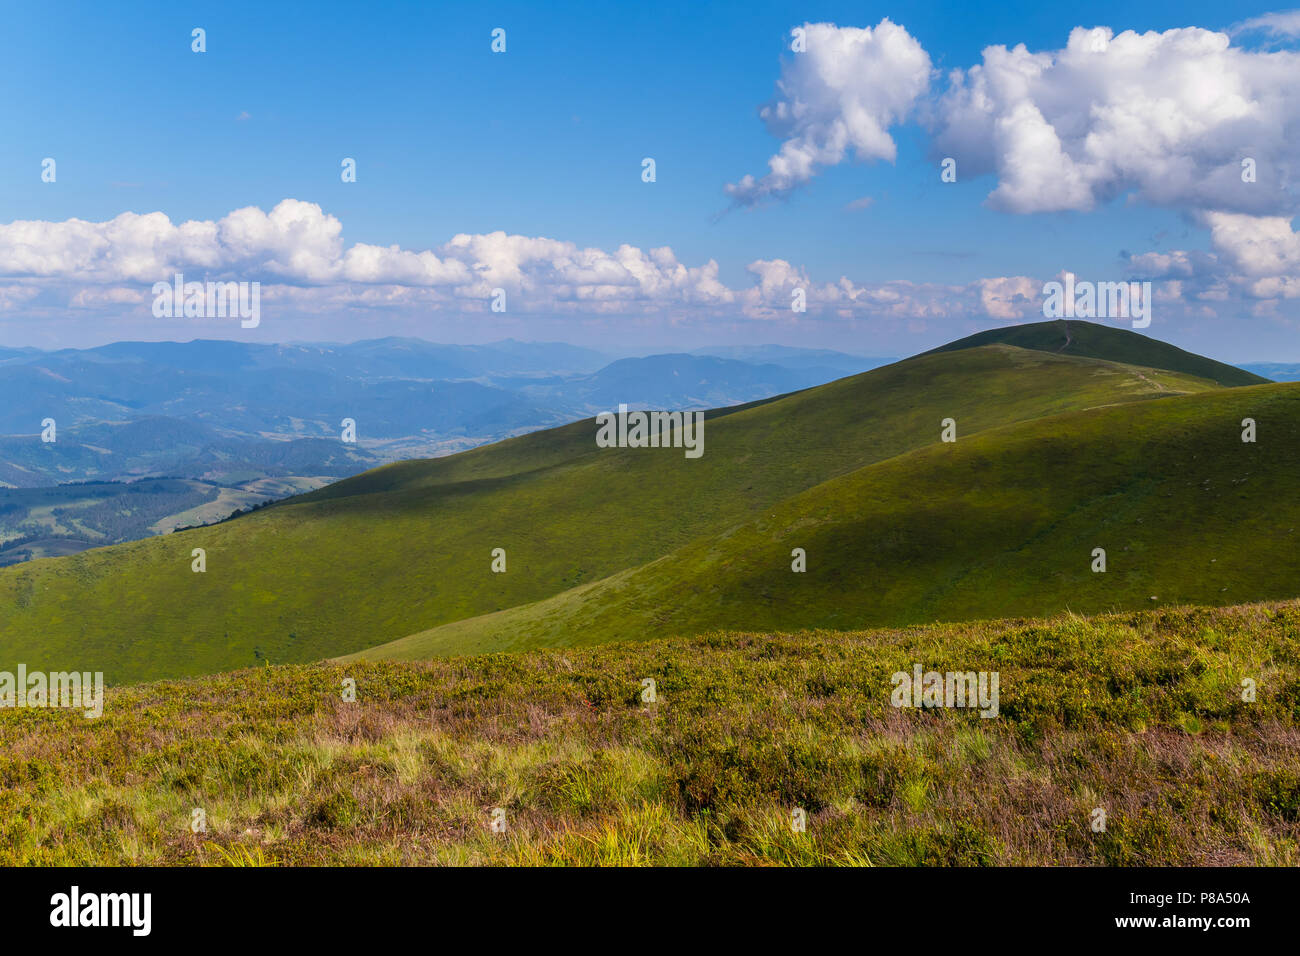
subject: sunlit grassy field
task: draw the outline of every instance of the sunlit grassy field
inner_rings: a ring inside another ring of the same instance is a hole
[[[1225,390],[1187,375],[1000,345],[916,358],[754,406],[710,413],[703,458],[688,460],[678,451],[596,448],[591,420],[438,459],[413,461],[381,468],[225,523],[0,571],[0,658],[48,669],[100,669],[113,684],[214,673],[264,663],[302,663],[352,652],[444,625],[544,600],[645,565],[688,546],[717,550],[727,559],[745,560],[745,551],[717,547],[718,540],[822,484],[913,452],[938,445],[942,419],[958,420],[961,449],[982,431],[1101,406],[1171,406],[1205,393],[1282,391],[1287,385]],[[1268,427],[1263,445],[1233,447],[1232,468],[1258,459],[1258,476],[1242,489],[1257,516],[1291,505],[1291,498],[1262,498],[1262,478],[1288,467],[1281,427],[1249,400],[1242,400]],[[677,620],[670,632],[640,628],[625,634],[589,623],[550,634],[561,642],[692,633],[718,628],[770,627],[743,604],[739,615]],[[894,604],[899,617],[846,619],[832,626],[848,627],[991,615],[941,612],[911,617],[915,595]],[[956,541],[968,534],[975,511],[925,516],[917,527]],[[1056,509],[1074,509],[1077,481],[1057,489],[1030,474],[1017,477],[1046,488]],[[1129,456],[1140,453],[1141,439],[1116,415],[1111,439]],[[1294,591],[1263,588],[1201,603],[1227,603],[1293,596]],[[1072,424],[1058,429],[1059,454],[1082,462],[1084,451],[1072,447]],[[490,572],[492,549],[507,551],[508,573]],[[1236,439],[1236,419],[1211,415],[1225,437]],[[779,630],[828,624],[812,616],[782,623]],[[206,551],[206,572],[190,571],[194,548]],[[909,581],[923,583],[933,567],[904,569]],[[1044,602],[1053,612],[1067,606],[1050,587]],[[853,535],[859,518],[847,511],[839,531]],[[814,611],[825,598],[824,578],[807,603]],[[1268,562],[1256,582],[1271,584],[1277,564]],[[973,556],[981,564],[995,559],[1004,545]],[[922,468],[912,480],[928,481],[934,470]],[[837,605],[852,588],[831,589]],[[1189,427],[1187,445],[1204,440]],[[1238,406],[1228,401],[1223,415],[1237,415]],[[824,548],[815,567],[828,568]],[[768,570],[788,568],[788,557]]]
[[[646,565],[528,604],[442,625],[363,652],[366,658],[414,659],[738,629],[857,628],[1018,616],[1045,617],[1067,609],[1082,613],[1176,605],[1226,605],[1294,597],[1300,590],[1300,384],[1291,383],[1229,389],[1067,413],[985,430],[948,444],[937,442],[861,468],[769,506],[748,522],[700,537]],[[1250,418],[1267,432],[1254,443],[1242,441],[1242,421]],[[791,570],[796,547],[807,556],[803,573]],[[1094,570],[1093,551],[1106,551],[1105,574]]]
[[[0,710],[0,863],[235,865],[330,864],[843,864],[847,865],[1152,864],[1300,865],[1300,602],[856,632],[716,633],[692,638],[419,662],[335,663],[250,669],[221,676],[111,689],[102,719],[52,710]],[[928,670],[995,671],[1000,674],[1000,713],[988,720],[969,710],[893,708],[890,675],[917,664]],[[806,813],[806,831],[796,833],[789,822],[796,807]],[[1243,701],[1242,680],[1256,682],[1256,700]],[[206,814],[206,832],[192,831],[195,808]],[[642,700],[646,678],[655,681],[656,702]],[[348,678],[356,682],[356,702],[342,699]],[[1099,807],[1107,815],[1104,832],[1092,828]],[[503,831],[489,827],[498,808]]]

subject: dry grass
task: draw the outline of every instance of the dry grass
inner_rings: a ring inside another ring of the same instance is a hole
[[[271,667],[204,679],[115,689],[99,721],[59,711],[0,711],[0,862],[11,864],[528,864],[635,865],[1300,864],[1300,604],[1290,603],[844,633],[732,634],[571,650],[422,662]],[[917,663],[934,670],[998,670],[1002,709],[996,720],[961,711],[893,709],[888,675]],[[798,806],[808,815],[806,833],[792,833],[789,814]],[[656,680],[658,703],[641,702],[641,678]],[[1106,832],[1092,832],[1089,815],[1100,806],[1107,814]],[[1258,700],[1241,701],[1243,677],[1258,681]],[[357,702],[341,700],[345,676],[357,682]],[[191,832],[193,809],[206,812],[207,832]],[[504,809],[505,832],[488,828],[493,808]]]

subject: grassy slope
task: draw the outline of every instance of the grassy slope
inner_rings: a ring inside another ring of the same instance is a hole
[[[525,607],[446,625],[364,652],[364,656],[408,658],[697,633],[715,628],[788,630],[799,627],[851,628],[900,623],[1144,607],[1157,602],[1215,604],[1295,596],[1300,586],[1300,501],[1294,493],[1300,466],[1300,385],[1288,383],[1218,391],[1125,407],[1092,409],[986,431],[949,445],[935,444],[842,476],[767,509],[762,517],[699,539],[648,565]],[[1260,430],[1257,444],[1242,443],[1240,421],[1255,417]],[[790,551],[799,546],[807,551],[808,572],[792,573]],[[1092,573],[1092,549],[1107,549],[1108,572]]]
[[[1079,320],[1055,320],[994,329],[979,333],[935,349],[931,354],[999,344],[1086,357],[1100,358],[1142,366],[1172,370],[1214,381],[1225,386],[1243,386],[1267,383],[1267,379],[1241,369],[1183,350],[1164,342],[1126,330]]]
[[[961,434],[1080,408],[1144,400],[1214,387],[1185,376],[1000,346],[926,356],[715,417],[707,427],[705,457],[688,461],[677,450],[596,449],[590,421],[446,458],[388,466],[224,524],[0,571],[0,657],[40,669],[103,670],[110,683],[214,672],[266,661],[301,662],[354,651],[440,624],[542,599],[648,562],[703,536],[741,524],[783,499],[853,470],[936,442],[942,417],[956,417]],[[490,574],[490,551],[507,548],[509,573]],[[207,549],[207,573],[191,573],[191,548]]]
[[[1300,603],[1220,609],[1171,609],[1088,619],[1069,617],[859,633],[713,634],[691,639],[444,661],[260,668],[210,678],[115,689],[98,721],[65,711],[0,711],[0,864],[266,863],[907,864],[1300,865]],[[890,706],[891,672],[925,669],[999,672],[1000,712],[993,720],[962,710],[897,710]],[[485,825],[494,806],[506,810],[507,833],[491,834]],[[807,813],[807,833],[795,835],[787,823],[795,806]],[[193,834],[189,825],[196,806],[207,811],[208,833]],[[657,681],[657,703],[641,703],[642,678]],[[357,702],[340,701],[343,677],[357,681]],[[1242,678],[1257,682],[1256,702],[1241,701]],[[1089,827],[1098,806],[1108,814],[1105,833]]]

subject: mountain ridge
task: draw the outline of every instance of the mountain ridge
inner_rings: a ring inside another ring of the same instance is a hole
[[[1143,367],[1162,368],[1208,379],[1228,387],[1261,384],[1270,380],[1241,368],[1191,353],[1170,344],[1127,330],[1081,320],[1058,319],[986,330],[933,349],[924,354],[954,351],[994,344],[1003,344],[1032,349],[1109,360]]]
[[[272,505],[225,523],[0,570],[0,602],[13,609],[0,622],[0,651],[29,661],[102,668],[110,682],[211,672],[268,660],[300,662],[357,651],[448,623],[553,597],[574,587],[641,566],[702,538],[723,532],[827,480],[938,442],[943,418],[955,417],[962,436],[1014,422],[1115,403],[1163,403],[1173,394],[1219,391],[1214,383],[1175,373],[1001,346],[918,357],[803,391],[706,414],[707,452],[698,461],[628,449],[597,449],[591,419],[445,457],[393,464]],[[508,552],[508,573],[490,573],[491,552],[499,546]],[[194,547],[206,550],[206,572],[195,575],[190,569]]]

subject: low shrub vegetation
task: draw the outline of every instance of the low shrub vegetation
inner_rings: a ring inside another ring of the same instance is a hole
[[[258,668],[212,677],[110,689],[101,719],[58,710],[0,710],[0,864],[285,865],[289,864],[848,865],[1300,865],[1300,601],[853,632],[716,633],[690,638],[416,662],[343,662]],[[928,671],[996,671],[1000,676],[999,716],[958,709],[894,709],[889,677],[918,663]],[[356,681],[356,702],[343,700],[346,679]],[[1255,700],[1242,699],[1245,679],[1256,682]],[[654,681],[655,702],[642,699],[646,678]],[[807,823],[802,833],[790,824],[797,809]]]

